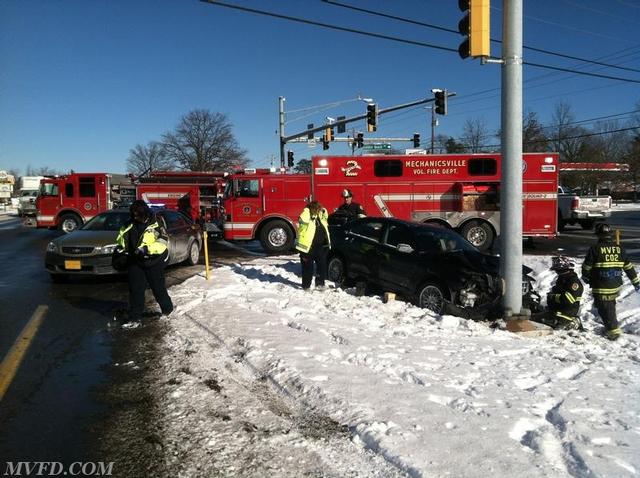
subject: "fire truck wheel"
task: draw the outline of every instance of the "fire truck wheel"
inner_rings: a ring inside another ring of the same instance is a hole
[[[60,216],[59,226],[58,226],[60,230],[68,234],[74,231],[79,228],[82,223],[79,217],[76,214],[68,213]]]
[[[277,253],[288,252],[293,246],[294,240],[294,236],[293,232],[287,223],[281,220],[274,220],[265,225],[260,232],[260,238],[261,244],[264,250],[269,253]]]
[[[418,289],[417,298],[417,304],[419,307],[427,309],[438,314],[442,314],[445,310],[446,300],[446,296],[442,286],[433,282],[427,282]]]
[[[189,246],[189,255],[187,259],[186,258],[186,263],[191,266],[197,265],[199,261],[200,255],[200,248],[198,242],[194,239]]]
[[[463,226],[461,230],[461,235],[469,242],[481,250],[487,250],[491,248],[494,238],[494,234],[490,225],[485,222],[477,221],[471,221]]]

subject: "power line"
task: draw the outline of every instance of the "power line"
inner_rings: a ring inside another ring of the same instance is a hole
[[[294,17],[256,9],[220,2],[216,0],[200,0],[201,2],[213,5],[225,7],[242,11],[296,22],[341,31],[393,41],[400,43],[458,53],[457,49],[429,43],[409,40],[391,36],[323,23],[297,17]],[[567,72],[585,76],[589,76],[615,80],[625,82],[640,84],[640,80],[597,74],[540,64],[527,62],[522,63],[526,65],[535,67]]]
[[[343,27],[292,16],[275,13],[221,2],[214,0],[200,0],[201,2],[213,5],[225,7],[242,11],[291,21],[311,25],[318,26],[334,30],[341,31],[393,41],[401,43],[458,53],[457,49],[429,43],[404,39],[397,37],[345,27]]]
[[[320,0],[323,2],[332,5],[381,17],[395,20],[411,24],[425,27],[458,35],[460,35],[460,31],[437,25],[376,11],[341,3],[334,0]],[[640,73],[639,69],[630,68],[606,63],[595,60],[592,60],[539,48],[523,45],[524,49],[533,51],[545,54],[574,60],[618,69]],[[502,44],[501,40],[491,38],[491,42]]]

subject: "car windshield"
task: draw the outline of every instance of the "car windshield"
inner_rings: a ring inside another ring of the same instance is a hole
[[[462,237],[445,229],[440,230],[429,228],[418,228],[417,233],[418,244],[422,250],[434,252],[448,252],[463,251],[478,252],[478,249]]]
[[[130,214],[127,212],[109,212],[97,215],[81,227],[82,230],[99,231],[119,231],[121,227],[129,221]]]

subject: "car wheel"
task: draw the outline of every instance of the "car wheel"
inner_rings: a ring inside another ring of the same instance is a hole
[[[261,244],[264,250],[269,253],[279,253],[288,252],[293,246],[294,238],[294,234],[292,230],[286,222],[281,220],[275,220],[266,224],[262,229],[260,235]]]
[[[327,276],[329,280],[335,283],[337,287],[341,287],[345,285],[346,279],[346,266],[344,260],[338,256],[334,256],[329,259],[327,267]]]
[[[80,219],[77,215],[68,213],[63,215],[60,217],[59,226],[58,226],[60,230],[68,234],[74,231],[79,228],[82,223]]]
[[[50,274],[51,281],[55,283],[66,283],[69,279],[68,275],[64,274],[52,274],[54,273]]]
[[[491,248],[494,240],[494,234],[490,225],[485,222],[479,221],[471,221],[463,226],[461,230],[461,235],[469,242],[480,250],[487,250]]]
[[[440,285],[433,283],[426,283],[418,290],[417,299],[417,305],[438,314],[444,313],[446,301],[445,298],[445,294]]]
[[[198,264],[200,256],[200,248],[198,242],[194,240],[195,241],[192,241],[189,247],[189,255],[186,261],[187,264],[193,266]]]

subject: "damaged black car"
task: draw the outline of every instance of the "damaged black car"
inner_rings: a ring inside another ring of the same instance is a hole
[[[396,293],[420,306],[439,314],[450,314],[474,320],[489,320],[499,318],[502,289],[499,273],[499,258],[483,253],[454,231],[434,225],[414,223],[393,218],[363,218],[344,224],[334,224],[330,226],[332,249],[328,259],[328,278],[340,286],[348,286],[359,282],[374,286],[383,291]],[[523,306],[535,312],[540,309],[540,296],[534,291],[530,268],[523,267]]]

